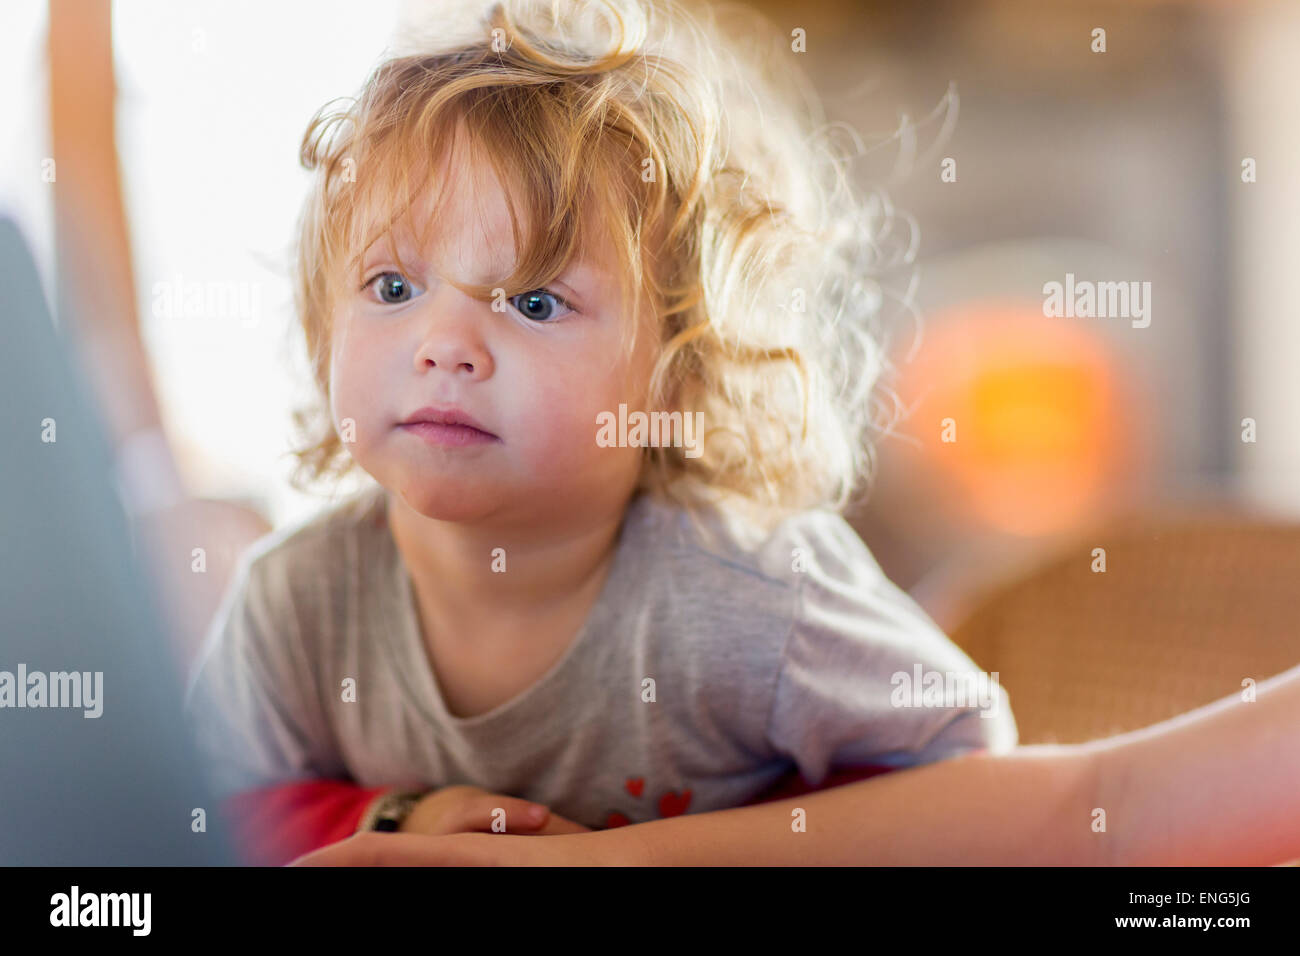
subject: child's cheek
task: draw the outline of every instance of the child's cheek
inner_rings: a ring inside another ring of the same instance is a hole
[[[579,469],[588,463],[595,446],[596,416],[606,399],[589,371],[572,366],[563,368],[557,362],[553,369],[531,369],[529,374],[511,376],[506,400],[512,408],[511,419],[515,448],[525,456],[532,470]]]
[[[355,451],[358,445],[365,445],[372,431],[381,426],[380,417],[387,395],[382,387],[383,373],[376,363],[382,360],[355,322],[346,322],[338,328],[332,344],[330,368],[332,418],[341,438],[349,449]]]

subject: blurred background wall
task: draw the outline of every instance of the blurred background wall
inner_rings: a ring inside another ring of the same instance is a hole
[[[1046,4],[1023,0],[940,3],[824,2],[758,4],[775,25],[807,30],[805,63],[831,114],[884,146],[862,159],[859,180],[885,186],[895,206],[915,218],[921,239],[915,263],[915,324],[899,309],[895,381],[909,417],[881,443],[880,474],[867,504],[853,519],[888,571],[949,625],[961,616],[960,598],[994,577],[1009,575],[1060,539],[1121,514],[1181,509],[1234,509],[1293,516],[1300,511],[1300,341],[1289,280],[1300,244],[1300,137],[1294,98],[1300,49],[1300,5],[1290,3],[1100,2]],[[1045,318],[1043,286],[1070,274],[1078,280],[1151,283],[1149,326],[1122,318]],[[943,100],[952,83],[958,114],[949,136],[937,142],[953,103]],[[942,441],[947,419],[954,423],[956,441]],[[897,276],[892,287],[905,292],[907,273]],[[945,159],[956,180],[943,181]]]
[[[849,123],[869,148],[854,169],[861,187],[881,190],[897,210],[896,228],[918,228],[915,260],[881,277],[892,322],[893,389],[907,414],[879,443],[878,476],[867,503],[850,516],[888,573],[948,625],[960,615],[961,597],[1067,536],[1111,516],[1169,508],[1233,508],[1280,516],[1300,515],[1300,336],[1291,278],[1300,255],[1300,145],[1294,91],[1300,83],[1300,5],[1284,2],[957,0],[902,2],[751,3],[782,37],[804,32],[799,61],[822,95],[829,119]],[[297,165],[298,138],[317,106],[355,90],[414,7],[396,0],[273,3],[124,0],[111,6],[117,138],[137,310],[167,438],[188,494],[245,503],[275,526],[297,519],[325,503],[288,487],[290,410],[308,394],[305,359],[291,309],[286,253],[306,178]],[[21,0],[0,12],[0,74],[5,104],[0,133],[0,208],[16,217],[37,248],[46,294],[55,299],[54,191],[41,175],[51,151],[46,102],[48,5]],[[1044,284],[1078,281],[1151,283],[1149,326],[1122,318],[1045,317]]]

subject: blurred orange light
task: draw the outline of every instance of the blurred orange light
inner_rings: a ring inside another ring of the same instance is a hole
[[[1066,530],[1085,519],[1105,494],[1109,476],[1116,472],[1127,432],[1116,382],[1115,360],[1099,335],[1082,323],[1045,318],[1038,307],[1013,305],[968,307],[929,317],[926,343],[915,361],[906,367],[901,391],[915,409],[909,430],[919,435],[943,485],[957,485],[964,497],[959,509],[974,521],[1010,533],[1034,535]]]

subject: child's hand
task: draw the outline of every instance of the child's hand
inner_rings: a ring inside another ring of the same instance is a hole
[[[470,785],[454,785],[437,789],[421,799],[402,823],[399,832],[428,835],[443,835],[466,832],[491,832],[495,810],[503,810],[506,832],[524,835],[552,835],[591,832],[589,828],[553,813],[545,806],[521,799],[494,793]]]

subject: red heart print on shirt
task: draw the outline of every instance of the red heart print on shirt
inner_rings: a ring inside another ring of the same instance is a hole
[[[689,805],[692,793],[690,789],[685,789],[680,795],[672,791],[664,793],[659,799],[659,815],[664,818],[679,815],[685,812]]]
[[[661,819],[680,815],[686,812],[691,802],[692,792],[689,788],[679,792],[673,791],[663,792],[658,801],[658,814]],[[644,791],[645,777],[629,777],[625,779],[624,788],[633,797],[640,798]],[[628,816],[618,811],[609,811],[606,820],[606,829],[628,825],[632,822]]]

